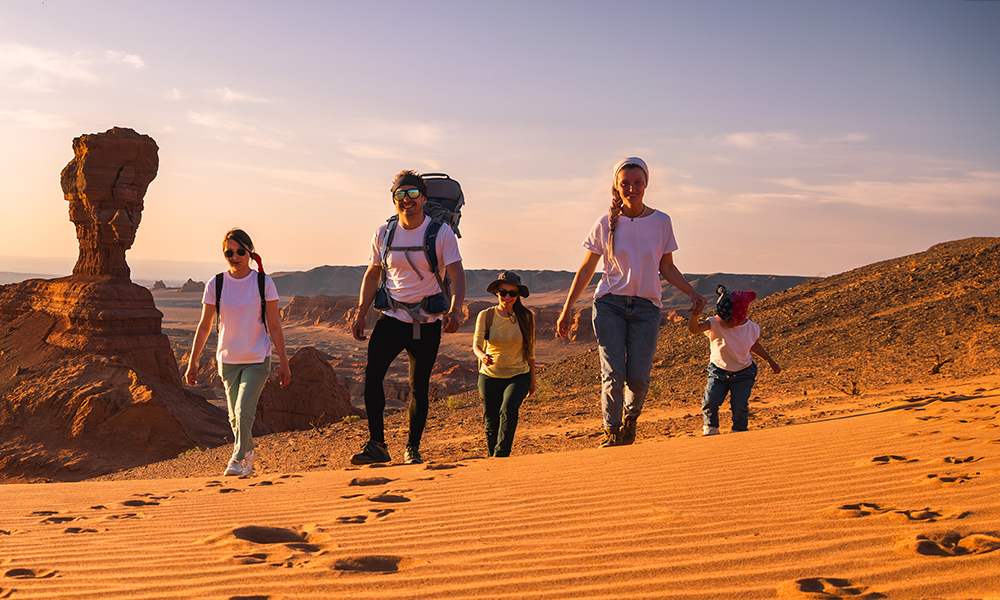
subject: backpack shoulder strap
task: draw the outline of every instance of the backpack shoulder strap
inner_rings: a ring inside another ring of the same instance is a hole
[[[220,273],[215,276],[215,301],[216,325],[217,333],[220,329],[221,325],[221,315],[220,310],[222,291],[224,280],[224,273]]]
[[[484,340],[489,340],[490,331],[494,318],[496,312],[496,308],[491,308],[485,316],[485,327]]]
[[[436,241],[443,222],[434,218],[428,226],[425,235],[425,250],[430,268],[435,275],[439,275],[438,270],[439,262],[436,247]]]
[[[387,220],[386,229],[380,250],[380,255],[382,270],[380,287],[384,287],[386,282],[388,265],[387,262],[387,257],[398,221],[398,215],[394,215]]]
[[[261,304],[261,319],[266,333],[267,333],[266,312],[265,293],[266,277],[264,273],[257,271],[257,278]]]

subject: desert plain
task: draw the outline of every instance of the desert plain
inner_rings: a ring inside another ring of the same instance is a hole
[[[353,468],[347,458],[367,439],[364,419],[260,436],[256,474],[241,478],[222,478],[228,447],[196,448],[173,460],[132,466],[78,482],[11,483],[0,488],[0,598],[819,598],[983,600],[1000,598],[1000,418],[1000,360],[995,342],[1000,316],[996,305],[1000,239],[974,237],[792,287],[753,303],[750,316],[763,326],[765,344],[786,371],[776,376],[762,368],[751,404],[751,432],[730,434],[724,408],[722,436],[701,437],[700,400],[708,343],[687,333],[683,315],[664,318],[652,386],[633,446],[596,449],[600,421],[596,354],[591,343],[546,342],[550,355],[540,373],[539,391],[524,404],[511,459],[485,459],[478,395],[469,389],[433,401],[420,465],[398,465],[407,427],[402,406],[387,418],[387,438],[394,465]],[[329,325],[289,325],[288,339],[327,345],[321,351],[349,356],[364,349]],[[183,304],[158,301],[166,331],[188,327]],[[472,335],[467,329],[454,336],[444,354],[459,363]],[[331,357],[346,380],[352,363]],[[180,333],[170,339],[183,365]]]

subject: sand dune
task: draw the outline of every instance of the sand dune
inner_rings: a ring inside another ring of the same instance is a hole
[[[430,464],[265,475],[239,479],[223,477],[4,486],[0,514],[0,597],[23,598],[801,598],[1000,599],[1000,457],[999,380],[992,380],[948,384],[949,393],[886,399],[878,409],[817,422],[704,438],[692,436],[641,442],[633,446]]]

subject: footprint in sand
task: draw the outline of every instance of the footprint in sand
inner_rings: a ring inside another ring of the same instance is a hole
[[[466,466],[467,465],[452,463],[430,463],[425,466],[425,470],[444,470],[453,469]]]
[[[373,502],[388,503],[399,503],[410,502],[411,499],[401,494],[404,494],[410,490],[404,490],[392,491],[392,490],[383,493],[367,496],[368,500]]]
[[[360,524],[365,523],[368,519],[370,515],[353,515],[351,516],[347,516],[337,517],[337,522],[341,524]],[[372,518],[376,520],[382,519],[395,512],[395,509],[370,509],[369,512],[372,513]]]
[[[40,523],[47,524],[60,524],[75,521],[79,519],[85,519],[85,517],[59,516],[50,516],[40,521]]]
[[[961,556],[987,553],[1000,549],[1000,537],[989,534],[973,533],[964,535],[954,531],[940,533],[922,534],[902,541],[899,546],[900,551],[926,556]]]
[[[131,507],[150,506],[158,506],[159,502],[155,501],[137,500],[129,500],[122,502],[123,506]]]
[[[950,464],[968,464],[980,461],[984,457],[967,456],[969,457],[944,457],[942,460],[943,463]]]
[[[382,573],[404,571],[426,563],[409,557],[386,555],[369,555],[367,556],[356,556],[339,559],[333,565],[333,570],[352,572]]]
[[[825,509],[822,512],[828,515],[843,518],[858,518],[885,513],[894,509],[891,507],[882,506],[872,503],[858,503],[854,504],[847,504]]]
[[[948,486],[965,484],[979,476],[979,472],[974,473],[962,474],[928,474],[925,478],[917,480],[918,483],[934,483]]]
[[[886,515],[889,519],[900,522],[910,522],[914,521],[933,522],[940,520],[961,519],[972,513],[965,511],[953,511],[949,512],[937,509],[928,508],[903,510],[871,503],[856,503],[842,505],[822,510],[821,512],[827,515],[842,518],[859,518],[877,515]]]
[[[10,588],[0,588],[0,599],[5,599],[10,598],[12,594],[16,591],[16,589]]]
[[[327,543],[332,537],[319,527],[299,528],[286,528],[263,526],[243,526],[208,539],[202,543],[217,545],[250,544],[254,551],[232,555],[231,560],[241,565],[266,564],[276,567],[288,567],[305,566],[311,563],[314,557],[326,554]],[[259,551],[262,545],[266,551]]]
[[[71,527],[64,530],[63,533],[70,534],[98,533],[98,529],[85,528],[75,527]]]
[[[236,493],[244,491],[239,489],[233,488],[223,488],[219,490],[220,495],[221,494],[232,493]]]
[[[949,436],[938,441],[938,443],[950,443],[957,442],[972,441],[976,439],[976,438],[967,437]]]
[[[909,463],[918,462],[917,458],[911,458],[899,455],[883,455],[872,458],[869,464],[882,465],[901,463]]]
[[[36,570],[25,568],[15,568],[6,571],[4,574],[5,577],[15,579],[44,579],[54,577],[58,572],[52,569]]]
[[[145,518],[145,515],[141,513],[125,513],[117,515],[110,515],[104,518],[108,520],[124,520]]]
[[[264,480],[256,483],[249,484],[249,487],[265,486],[280,485],[284,484],[284,482],[273,482],[268,480]]]
[[[954,511],[948,512],[927,507],[929,508],[910,510],[896,510],[889,513],[888,517],[893,520],[899,522],[912,522],[916,521],[925,522],[934,522],[944,520],[962,519],[973,513],[966,511]]]
[[[777,587],[778,596],[785,598],[798,599],[834,600],[840,598],[852,598],[858,600],[876,600],[888,597],[880,593],[868,591],[868,587],[845,579],[816,577],[818,578],[806,578],[785,582]]]
[[[352,486],[377,486],[384,485],[395,480],[383,477],[363,477],[361,478],[355,478],[347,485]]]

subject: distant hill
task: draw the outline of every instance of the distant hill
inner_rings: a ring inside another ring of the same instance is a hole
[[[281,296],[311,296],[315,295],[338,296],[358,296],[366,266],[321,266],[304,272],[284,272],[271,274]],[[731,289],[754,290],[760,298],[800,284],[810,279],[805,277],[764,275],[744,275],[715,273],[706,275],[690,274],[685,276],[699,292],[709,298],[715,298],[715,286],[720,283]],[[536,270],[517,272],[534,295],[550,292],[567,292],[572,283],[575,273],[569,271]],[[469,298],[485,297],[485,287],[495,279],[499,271],[495,270],[472,269],[465,271]],[[663,282],[664,291],[663,298],[666,309],[685,308],[691,303],[686,297],[668,283]],[[600,278],[598,273],[593,280]]]
[[[995,301],[1000,295],[1000,238],[972,238],[935,245],[927,251],[877,263],[823,279],[816,279],[771,295],[750,305],[749,317],[762,326],[762,343],[785,370],[776,376],[758,359],[760,373],[753,397],[763,399],[773,394],[800,394],[807,408],[812,397],[862,394],[867,390],[888,386],[990,375],[1000,371],[1000,305]],[[687,405],[698,411],[710,349],[705,336],[689,334],[686,320],[662,326],[652,379],[656,397],[666,405]],[[596,395],[598,362],[595,350],[545,367],[542,372],[552,389]]]

